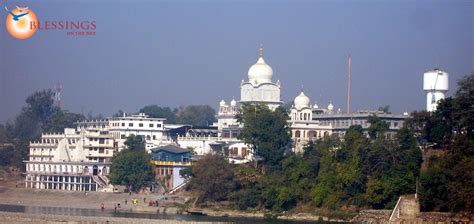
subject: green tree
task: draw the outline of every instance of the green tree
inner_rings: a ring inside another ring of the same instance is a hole
[[[389,110],[390,110],[390,106],[388,105],[384,105],[386,106],[380,106],[378,109],[378,111],[382,111],[386,113],[390,113]]]
[[[198,194],[196,201],[201,202],[206,200],[213,201],[218,201],[228,199],[229,193],[235,189],[234,174],[231,166],[222,156],[215,154],[207,154],[193,164],[191,171],[191,177],[188,188],[197,192]]]
[[[166,123],[172,124],[176,123],[178,110],[176,109],[172,109],[168,107],[162,107],[155,105],[149,105],[144,107],[139,110],[140,113],[144,113],[148,115],[153,118],[164,118],[166,119]]]
[[[399,196],[409,193],[415,193],[416,183],[416,179],[419,175],[419,171],[421,162],[421,151],[417,146],[414,136],[414,132],[410,129],[404,127],[397,132],[395,141],[383,138],[377,139],[370,144],[366,160],[364,169],[368,176],[367,188],[365,197],[369,205],[375,208],[392,208],[395,204]]]
[[[454,97],[441,102],[436,112],[433,113],[434,120],[438,123],[434,125],[438,127],[433,133],[438,137],[437,141],[447,150],[445,155],[438,158],[432,158],[427,169],[422,173],[420,193],[422,197],[422,208],[427,211],[432,210],[447,211],[451,211],[455,212],[462,211],[474,212],[474,145],[473,124],[474,116],[473,112],[474,94],[474,73],[461,79],[458,83],[459,87]]]
[[[183,124],[187,124],[195,126],[208,126],[214,124],[212,123],[216,121],[215,115],[216,113],[214,109],[208,105],[190,105],[179,111],[177,119],[176,118],[177,123]]]
[[[145,143],[143,138],[142,140],[142,136],[138,135],[137,136],[133,135],[129,135],[131,136],[128,136],[124,143],[129,151],[138,152],[145,152]]]
[[[0,166],[8,166],[12,165],[14,156],[14,146],[8,144],[11,144],[11,140],[12,140],[9,133],[8,132],[7,127],[3,126],[5,125],[0,124]]]
[[[237,207],[242,210],[249,208],[253,208],[261,205],[263,199],[261,195],[262,191],[260,182],[261,176],[256,168],[251,166],[247,164],[242,164],[236,166],[233,171],[236,185],[236,189],[229,194],[229,198],[236,203]]]
[[[368,133],[372,140],[373,139],[378,138],[382,138],[386,135],[384,135],[389,129],[389,124],[378,117],[374,114],[374,115],[369,116],[368,121],[370,124],[369,128],[368,129]]]
[[[458,83],[458,89],[455,95],[453,106],[453,111],[452,115],[453,117],[455,129],[458,133],[464,133],[468,136],[472,137],[474,133],[474,76],[474,72],[469,75],[462,78]]]
[[[26,104],[22,109],[19,115],[17,115],[13,123],[6,126],[9,126],[8,131],[12,141],[15,145],[15,154],[14,161],[19,167],[24,168],[21,162],[27,158],[29,150],[29,142],[40,138],[42,132],[57,132],[66,126],[72,126],[73,120],[80,117],[79,115],[64,112],[54,106],[53,93],[51,90],[41,90],[43,91],[38,91],[29,96],[26,100]]]
[[[288,115],[284,109],[279,107],[274,111],[270,110],[265,104],[243,104],[236,119],[244,125],[239,137],[244,140],[245,143],[250,145],[257,156],[262,157],[264,165],[273,166],[277,166],[284,157],[284,153],[290,141],[289,129],[287,123]]]
[[[79,114],[66,111],[59,108],[55,107],[51,116],[44,125],[43,127],[43,131],[46,132],[60,133],[64,131],[65,128],[72,128],[76,125],[74,123],[78,121],[84,120],[86,118],[81,114]]]
[[[109,176],[111,183],[117,185],[125,185],[131,191],[137,192],[152,181],[153,181],[153,169],[150,163],[150,156],[145,150],[144,143],[140,136],[130,135],[125,142],[127,148],[118,153],[115,154],[112,159],[111,172]]]

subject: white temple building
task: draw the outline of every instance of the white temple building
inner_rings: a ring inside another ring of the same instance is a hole
[[[319,121],[313,119],[313,111],[319,108],[317,104],[311,105],[310,99],[302,92],[294,99],[294,103],[290,110],[290,120],[288,121],[290,129],[292,141],[293,141],[293,150],[298,153],[303,152],[304,146],[306,146],[310,141],[314,141],[323,137],[331,135],[332,131],[332,127],[329,125],[322,126]],[[330,103],[329,107],[328,112],[332,111],[333,106]]]
[[[263,103],[269,106],[270,109],[274,109],[278,107],[282,104],[280,92],[281,87],[280,85],[280,81],[273,82],[273,71],[271,67],[265,61],[263,57],[263,50],[262,46],[259,50],[259,57],[256,64],[252,65],[248,71],[248,80],[246,81],[242,80],[241,85],[241,98],[240,103]]]
[[[44,133],[39,141],[30,142],[30,148],[29,159],[25,161],[26,167],[26,173],[25,182],[26,188],[47,189],[79,191],[96,191],[100,190],[105,191],[110,190],[109,181],[107,177],[110,170],[111,159],[118,150],[117,143],[112,134],[105,131],[98,131],[78,130],[66,128],[64,133]]]

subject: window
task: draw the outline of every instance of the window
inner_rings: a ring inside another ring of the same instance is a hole
[[[161,127],[161,124],[157,124],[156,127]]]
[[[103,138],[99,138],[99,144],[104,144],[104,139]]]
[[[129,123],[129,127],[133,127],[133,123]]]
[[[125,123],[122,123],[122,126],[125,126]]]
[[[156,135],[153,135],[153,140],[156,140]]]
[[[143,123],[139,123],[139,127],[143,127]]]
[[[394,127],[398,127],[398,122],[394,122],[393,125]]]
[[[151,123],[150,122],[149,127],[153,127],[155,126]]]
[[[296,131],[295,133],[295,137],[298,138],[300,137],[300,131]]]

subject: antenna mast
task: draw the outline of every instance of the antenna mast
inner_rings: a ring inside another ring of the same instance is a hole
[[[348,85],[347,90],[346,107],[346,113],[349,114],[350,112],[350,107],[351,89],[351,76],[352,70],[351,72],[352,61],[351,56],[349,53],[348,64]]]

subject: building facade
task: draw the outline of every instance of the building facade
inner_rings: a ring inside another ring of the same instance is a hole
[[[147,114],[141,113],[134,115],[128,115],[125,113],[119,117],[112,117],[101,120],[86,120],[77,122],[77,129],[92,130],[97,130],[108,131],[117,140],[119,149],[121,149],[125,147],[124,143],[128,136],[133,135],[142,137],[145,141],[146,149],[149,153],[151,149],[159,146],[173,143],[175,140],[171,134],[173,129],[178,129],[185,125],[168,125],[164,123],[166,119],[162,118],[150,118]]]
[[[105,131],[93,131],[69,129],[65,129],[64,133],[58,133],[42,134],[40,141],[30,142],[30,148],[29,159],[25,161],[26,171],[25,176],[25,188],[47,189],[80,191],[88,191],[107,190],[109,182],[107,176],[110,170],[111,158],[118,150],[117,143],[111,134]]]
[[[166,146],[162,146],[151,150],[151,162],[154,167],[155,175],[155,179],[161,182],[168,192],[173,190],[181,186],[185,183],[185,179],[180,175],[180,170],[187,168],[191,166],[191,151],[174,145],[168,145]]]

